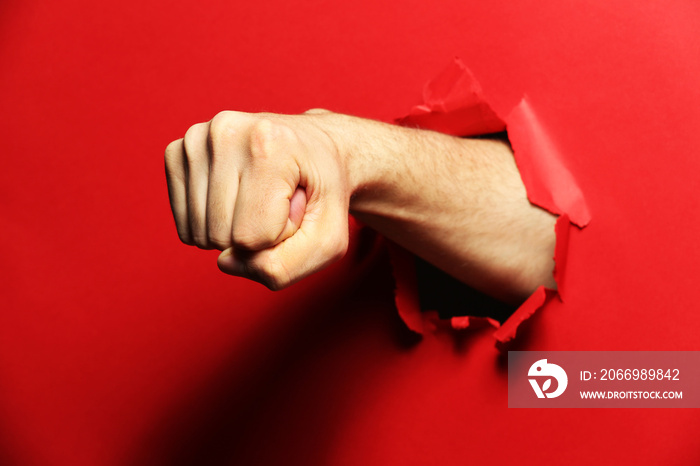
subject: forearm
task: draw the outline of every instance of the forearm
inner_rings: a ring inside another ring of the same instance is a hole
[[[346,164],[351,192],[350,210],[358,218],[399,244],[473,287],[502,300],[512,303],[520,303],[539,285],[556,286],[552,278],[555,216],[529,203],[510,148],[505,141],[457,138],[430,131],[410,129],[358,118],[331,114],[326,126]]]
[[[182,138],[170,143],[164,154],[169,197],[178,235],[185,244],[222,250],[217,263],[223,272],[256,280],[273,289],[282,289],[327,266],[344,255],[348,242],[348,210],[383,234],[478,290],[513,304],[523,301],[539,284],[553,286],[554,216],[529,204],[509,147],[500,141],[461,139],[433,132],[406,128],[320,110],[312,110],[303,115],[250,114],[232,111],[219,112],[211,121],[193,125]]]

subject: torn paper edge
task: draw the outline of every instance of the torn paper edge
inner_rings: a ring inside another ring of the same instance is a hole
[[[526,188],[530,202],[556,215],[566,214],[571,222],[581,228],[590,222],[590,214],[583,195],[575,179],[566,166],[554,143],[535,112],[526,95],[511,112],[506,120],[507,132],[523,182]]]
[[[394,297],[396,306],[400,317],[409,329],[421,335],[427,331],[435,329],[420,309],[418,291],[417,279],[414,260],[412,255],[407,251],[391,241],[387,241],[387,246],[395,284]]]
[[[530,296],[493,334],[497,342],[503,344],[508,342],[515,338],[517,329],[524,321],[528,319],[545,303],[547,295],[545,286],[539,286]]]
[[[413,107],[407,116],[396,120],[397,124],[404,126],[429,129],[456,136],[470,136],[500,132],[505,129],[505,123],[491,108],[484,98],[481,87],[471,72],[459,58],[455,57],[454,61],[437,76],[426,84],[423,91],[423,104]]]
[[[555,226],[555,235],[556,239],[554,255],[554,262],[555,262],[553,274],[554,279],[557,284],[557,294],[563,303],[565,300],[566,289],[565,284],[565,274],[568,255],[569,235],[569,231],[573,227],[567,214],[563,214],[557,218]]]
[[[583,194],[529,100],[525,95],[504,121],[491,108],[473,74],[459,58],[455,57],[452,63],[435,78],[425,85],[423,96],[425,102],[413,108],[406,116],[395,121],[402,126],[424,128],[464,137],[499,132],[507,130],[517,164],[530,202],[558,216],[555,227],[556,240],[554,257],[555,265],[553,274],[558,290],[552,290],[541,286],[502,324],[492,319],[486,319],[495,329],[494,335],[497,349],[502,350],[505,344],[515,338],[518,327],[540,309],[554,296],[565,299],[565,275],[568,252],[569,229],[574,225],[581,229],[590,222],[591,216]],[[419,305],[415,268],[410,253],[393,244],[389,250],[396,284],[395,301],[399,314],[409,329],[420,334],[435,329],[433,312],[421,312]],[[450,319],[451,327],[458,330],[468,328],[474,316],[458,316]]]

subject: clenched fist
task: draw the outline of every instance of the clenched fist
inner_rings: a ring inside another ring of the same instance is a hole
[[[223,272],[256,280],[274,290],[283,288],[341,258],[348,245],[348,212],[397,243],[477,289],[507,302],[520,303],[539,286],[557,287],[552,278],[555,216],[529,203],[509,145],[501,140],[464,139],[419,129],[412,129],[321,110],[312,110],[301,115],[249,114],[237,112],[221,112],[209,122],[191,126],[184,138],[171,143],[166,150],[166,169],[171,206],[180,238],[186,244],[223,250],[217,263]]]
[[[301,115],[252,114],[228,111],[217,114],[211,121],[194,125],[186,133],[184,137],[169,144],[165,152],[165,164],[170,203],[178,234],[182,242],[205,249],[223,250],[218,259],[218,268],[227,273],[255,280],[274,290],[281,289],[326,266],[344,255],[348,242],[348,212],[351,192],[345,163],[329,133],[324,130],[321,121],[332,113],[320,110],[313,110]]]

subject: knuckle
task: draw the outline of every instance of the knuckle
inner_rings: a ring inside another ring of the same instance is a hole
[[[212,141],[217,141],[225,137],[231,129],[232,123],[232,117],[235,112],[227,111],[221,111],[213,117],[209,124],[209,136]]]
[[[273,258],[269,255],[265,255],[264,259],[260,260],[250,268],[253,269],[257,279],[270,290],[277,291],[288,287],[291,283],[291,277],[287,270],[281,262]]]
[[[218,237],[210,237],[209,240],[210,244],[216,249],[222,251],[230,247],[230,241],[225,240]]]
[[[183,143],[183,139],[181,137],[180,139],[173,141],[167,145],[165,151],[164,155],[166,166],[171,166],[179,162],[181,158],[182,147]]]
[[[267,161],[277,163],[281,161],[290,159],[298,141],[297,135],[293,129],[285,123],[271,117],[264,117],[258,119],[252,124],[250,132],[249,140],[251,163],[257,163]]]
[[[194,236],[193,234],[193,241],[194,245],[201,249],[209,249],[208,240],[208,238],[204,235],[199,234],[195,234]]]
[[[275,238],[272,238],[272,235],[265,232],[252,231],[247,229],[241,231],[240,229],[234,233],[232,244],[237,248],[254,251],[261,250],[271,245]]]
[[[206,230],[201,222],[197,221],[193,221],[190,226],[190,237],[194,245],[202,249],[209,249],[208,236]]]
[[[199,123],[192,126],[187,130],[183,139],[183,144],[186,158],[189,163],[200,158],[202,154],[206,154],[206,147],[203,147],[206,140],[203,136],[206,131],[206,123]]]
[[[264,138],[269,137],[272,132],[276,126],[276,122],[269,117],[265,116],[266,117],[259,117],[251,126],[251,134],[257,137]]]
[[[252,149],[251,154],[257,159],[267,158],[273,150],[271,146],[278,129],[276,124],[271,120],[267,118],[262,118],[253,123],[250,132],[250,144]]]
[[[210,228],[209,238],[208,236],[209,243],[217,249],[222,250],[226,249],[231,246],[231,237],[219,229],[215,230]]]
[[[304,112],[304,114],[310,115],[314,115],[331,113],[329,110],[321,108],[312,108]]]
[[[256,250],[255,247],[257,245],[255,240],[245,235],[235,234],[232,239],[232,244],[235,250],[236,249],[244,250],[248,251],[252,251]]]
[[[209,203],[206,214],[206,227],[210,244],[214,246],[217,249],[225,249],[231,246],[232,240],[232,220],[223,213],[225,209],[215,203]]]
[[[198,123],[191,126],[186,132],[184,138],[185,145],[194,142],[195,139],[200,139],[202,134],[206,129],[207,123]]]
[[[241,140],[241,132],[250,117],[245,113],[233,111],[221,111],[208,123],[208,138],[207,142],[210,149],[212,161],[221,161],[231,156],[231,150],[239,147]],[[234,153],[240,153],[236,149]]]
[[[186,245],[193,245],[193,243],[190,237],[189,232],[190,231],[185,231],[178,229],[177,232],[179,238],[182,243]]]

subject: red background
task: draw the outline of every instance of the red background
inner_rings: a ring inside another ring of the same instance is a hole
[[[71,0],[59,2],[5,0],[0,6],[0,139],[3,151],[0,175],[0,308],[0,465],[251,464],[460,464],[506,463],[698,464],[700,455],[695,443],[700,422],[695,410],[508,410],[504,357],[495,349],[490,327],[427,334],[420,342],[405,329],[394,310],[387,258],[365,231],[343,263],[276,295],[261,286],[218,273],[214,254],[179,245],[167,203],[162,154],[167,143],[221,110],[297,112],[316,106],[386,120],[403,115],[421,100],[422,85],[457,55],[471,68],[497,112],[506,114],[526,93],[576,176],[592,214],[590,226],[571,232],[565,303],[551,301],[518,331],[517,350],[698,350],[697,231],[700,102],[699,7],[695,2],[636,2],[483,1],[397,2],[360,0],[353,2],[210,2],[206,4],[155,1],[104,3]]]

